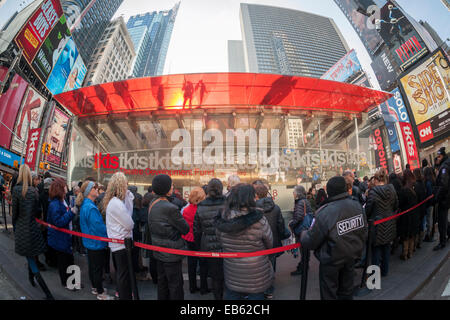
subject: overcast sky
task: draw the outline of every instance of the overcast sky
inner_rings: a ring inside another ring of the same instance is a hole
[[[354,48],[364,68],[374,80],[375,78],[370,66],[371,61],[367,52],[353,28],[333,0],[256,0],[252,1],[234,0],[182,0],[173,32],[165,64],[165,74],[208,72],[228,72],[227,47],[227,40],[242,40],[239,15],[239,6],[241,2],[276,6],[309,12],[332,18],[344,36],[350,48]],[[448,21],[450,13],[443,5],[440,0],[398,0],[399,4],[414,18],[428,21],[438,32],[443,39],[450,37],[450,29]],[[175,0],[155,1],[125,0],[116,14],[116,16],[124,15],[126,22],[131,15],[152,11],[169,10],[179,1]]]
[[[374,75],[370,66],[371,61],[368,54],[356,33],[342,12],[332,0],[256,0],[252,1],[238,0],[182,0],[173,32],[166,60],[164,74],[208,72],[228,72],[227,47],[227,40],[242,40],[239,16],[239,6],[241,2],[270,5],[309,12],[332,18],[346,39],[350,49],[354,48],[364,68],[374,80]],[[439,0],[396,0],[412,16],[417,20],[426,20],[439,33],[442,39],[450,38],[450,25],[449,21],[450,13]],[[126,22],[131,15],[154,11],[168,10],[176,4],[179,0],[124,0],[114,17],[123,15]],[[30,0],[0,0],[4,4],[0,10],[0,27],[15,12],[15,8],[31,2]]]

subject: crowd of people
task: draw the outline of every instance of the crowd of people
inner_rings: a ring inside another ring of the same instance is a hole
[[[366,266],[368,261],[381,267],[381,276],[388,276],[390,256],[401,246],[401,260],[410,260],[423,241],[433,241],[434,221],[438,221],[439,243],[433,250],[439,250],[445,247],[449,236],[447,214],[449,206],[449,176],[450,162],[444,148],[440,148],[434,169],[423,161],[423,166],[412,171],[407,167],[401,174],[389,173],[382,169],[360,181],[351,170],[345,171],[342,176],[333,177],[324,185],[315,185],[307,191],[300,184],[293,189],[293,217],[286,225],[279,206],[274,203],[267,181],[257,180],[251,184],[242,183],[237,175],[229,176],[225,190],[221,180],[212,178],[207,185],[192,188],[187,202],[175,188],[170,176],[162,174],[155,176],[145,195],[138,194],[136,186],[129,186],[126,176],[120,172],[114,173],[106,188],[92,178],[73,184],[70,192],[65,180],[45,174],[43,181],[26,166],[22,165],[11,189],[13,226],[15,239],[15,252],[27,259],[30,284],[35,285],[35,279],[49,300],[54,298],[40,273],[45,267],[38,257],[44,253],[46,266],[57,268],[62,286],[68,290],[79,290],[67,285],[67,267],[74,264],[74,251],[87,256],[91,292],[100,300],[133,300],[132,279],[153,281],[157,287],[158,300],[184,300],[182,262],[185,256],[159,251],[132,248],[132,267],[128,262],[127,249],[124,244],[77,237],[38,224],[34,218],[39,218],[57,227],[77,231],[91,235],[123,240],[128,239],[165,248],[212,252],[253,252],[282,246],[282,241],[294,237],[301,245],[301,259],[291,276],[301,275],[305,263],[309,263],[309,251],[313,250],[320,263],[320,293],[322,299],[353,299],[354,267]],[[272,299],[275,290],[274,283],[277,259],[281,253],[234,259],[188,257],[189,291],[203,295],[212,292],[216,300],[229,299]],[[116,293],[111,295],[103,285],[104,281],[111,278],[110,264],[111,259],[114,267]],[[369,228],[369,223],[412,209],[406,214]],[[416,206],[433,194],[433,199]],[[200,286],[197,285],[197,269],[200,274]],[[144,267],[144,258],[148,258],[149,264]],[[208,276],[211,280],[212,288],[208,288]]]

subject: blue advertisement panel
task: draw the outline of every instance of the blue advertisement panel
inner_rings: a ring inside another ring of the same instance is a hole
[[[354,75],[362,71],[361,65],[359,59],[358,59],[355,51],[351,50],[349,53],[342,58],[321,77],[321,79],[331,80],[333,81],[344,82],[349,79]]]
[[[397,132],[395,127],[395,123],[389,122],[387,122],[385,123],[388,135],[390,145],[392,153],[399,151],[400,151],[400,149]]]
[[[406,107],[400,92],[398,88],[397,88],[390,92],[395,96],[387,100],[385,104],[383,103],[381,109],[382,107],[382,113],[386,115],[390,115],[394,117],[397,122],[403,122],[410,123],[410,121]]]
[[[9,166],[13,167],[14,165],[14,161],[20,162],[20,156],[19,156],[0,147],[0,162]],[[23,164],[25,160],[23,157],[22,161],[22,165]]]
[[[74,66],[79,54],[74,41],[73,42],[72,36],[68,37],[62,50],[60,50],[59,55],[56,61],[54,53],[53,58],[56,62],[46,84],[47,88],[55,95],[63,92],[65,85]]]
[[[80,55],[79,55],[72,69],[64,88],[64,92],[81,88],[84,79],[87,71],[87,69]]]

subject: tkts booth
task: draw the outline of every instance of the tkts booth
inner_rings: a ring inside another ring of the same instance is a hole
[[[74,129],[70,138],[69,175],[72,182],[91,176],[106,184],[114,172],[121,171],[127,175],[130,183],[138,186],[140,193],[148,187],[157,173],[166,173],[172,176],[176,187],[187,196],[191,187],[205,184],[214,176],[225,182],[230,174],[238,174],[245,183],[259,178],[268,179],[272,194],[284,211],[292,209],[292,188],[299,183],[309,188],[314,183],[325,183],[331,177],[347,169],[356,170],[359,176],[375,171],[375,154],[369,148],[369,136],[359,136],[358,131],[366,126],[367,111],[390,98],[391,94],[353,85],[320,79],[269,74],[237,73],[212,73],[208,74],[185,74],[133,79],[87,87],[57,95],[56,99],[74,114]]]

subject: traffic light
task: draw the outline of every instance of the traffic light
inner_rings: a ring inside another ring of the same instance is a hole
[[[13,164],[14,168],[19,168],[19,161],[15,160],[14,159]]]
[[[48,171],[49,169],[50,171],[50,164],[49,163],[45,163],[44,165],[44,169]]]
[[[45,152],[49,155],[51,151],[51,144],[47,144],[46,148],[47,146],[46,151],[48,152]]]
[[[42,162],[39,163],[39,168],[43,170],[44,170],[44,163]]]
[[[42,148],[42,150],[41,150],[43,154],[45,154],[46,148],[46,143],[43,143]]]
[[[43,170],[48,170],[46,171],[50,170],[50,164],[48,163],[40,162],[39,164],[39,168]]]

